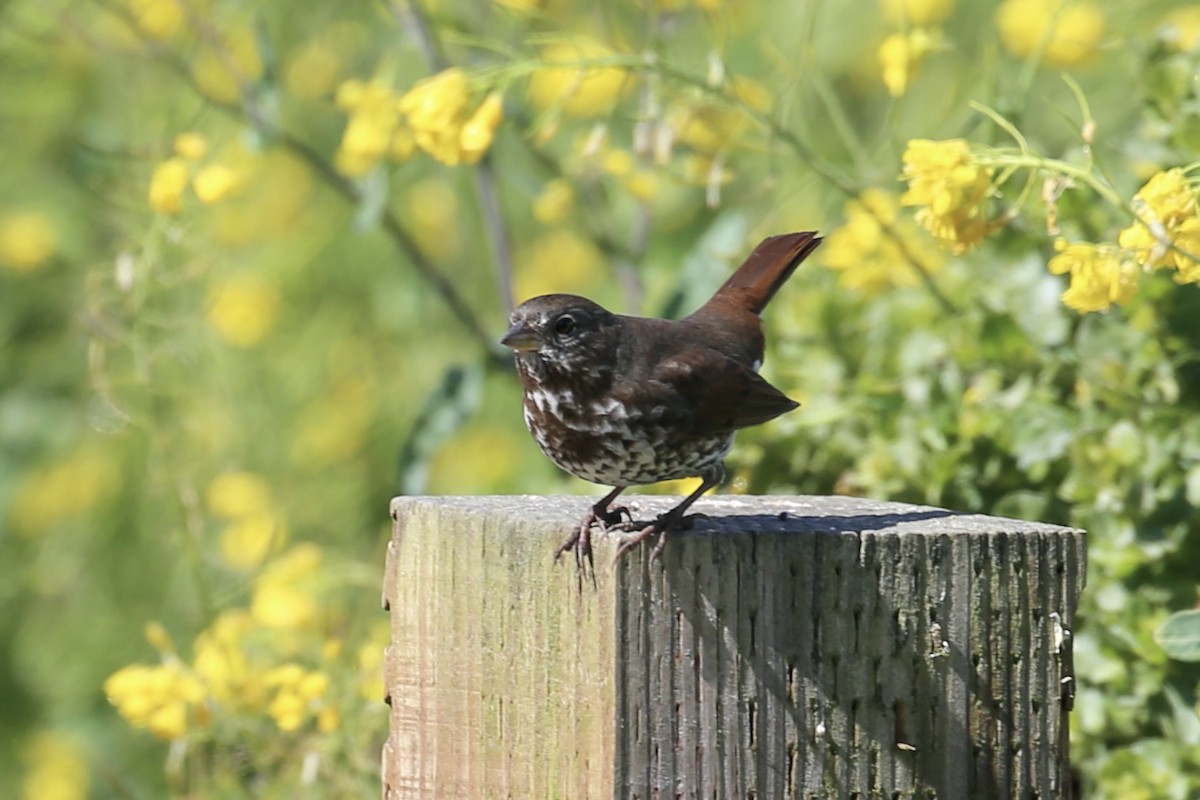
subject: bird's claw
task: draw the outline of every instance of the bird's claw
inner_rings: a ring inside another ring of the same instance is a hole
[[[709,519],[707,515],[700,513],[685,516],[672,511],[661,515],[653,522],[638,529],[631,520],[617,527],[633,533],[625,538],[617,548],[614,563],[656,533],[660,534],[650,555],[650,562],[660,560],[669,534],[673,529],[686,530],[693,526],[695,518]]]
[[[591,544],[591,527],[598,527],[601,532],[619,529],[624,525],[632,523],[632,514],[627,506],[606,509],[590,508],[578,527],[555,551],[554,558],[556,564],[566,551],[574,552],[579,579],[585,574],[589,576],[594,588],[596,585],[593,550]]]

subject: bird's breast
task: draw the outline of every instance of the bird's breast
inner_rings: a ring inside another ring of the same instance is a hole
[[[694,476],[705,473],[724,458],[732,444],[732,434],[698,436],[684,434],[671,420],[664,407],[632,405],[613,395],[586,396],[575,390],[534,385],[526,388],[524,403],[524,420],[538,446],[558,466],[573,475],[592,482],[616,486],[637,485]]]

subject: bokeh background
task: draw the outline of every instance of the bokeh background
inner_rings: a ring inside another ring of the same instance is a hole
[[[740,436],[724,491],[860,494],[1079,526],[1090,531],[1088,586],[1077,628],[1073,755],[1087,798],[1200,797],[1196,602],[1200,548],[1200,303],[1195,168],[1200,146],[1200,4],[1106,0],[604,0],[396,0],[319,3],[218,0],[11,0],[0,7],[0,752],[0,772],[23,798],[372,796],[385,720],[379,671],[387,623],[378,603],[389,497],[401,493],[600,492],[557,473],[522,430],[518,385],[497,342],[512,300],[551,290],[585,294],[618,311],[673,316],[698,305],[764,234],[819,227],[828,239],[768,309],[768,377],[803,403],[801,410]]]

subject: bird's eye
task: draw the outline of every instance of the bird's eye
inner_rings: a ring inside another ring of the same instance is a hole
[[[556,319],[553,326],[556,333],[563,335],[569,334],[575,329],[576,325],[575,319],[568,314],[564,314]]]

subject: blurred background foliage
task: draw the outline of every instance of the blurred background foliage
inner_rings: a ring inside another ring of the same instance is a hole
[[[597,492],[556,472],[522,430],[518,386],[496,342],[514,297],[571,290],[628,313],[681,314],[698,304],[764,234],[819,227],[828,241],[768,309],[768,377],[804,403],[799,411],[739,437],[727,491],[862,494],[1079,526],[1090,531],[1088,586],[1077,627],[1073,756],[1088,798],[1200,797],[1195,614],[1196,605],[1200,546],[1200,307],[1194,165],[1200,145],[1200,5],[1106,0],[816,0],[807,3],[704,0],[440,0],[306,4],[225,0],[12,0],[0,9],[0,587],[0,770],[26,798],[197,797],[356,796],[373,792],[385,716],[378,675],[387,624],[377,604],[390,496],[399,493]]]

